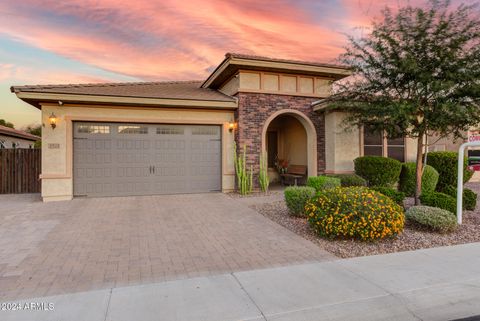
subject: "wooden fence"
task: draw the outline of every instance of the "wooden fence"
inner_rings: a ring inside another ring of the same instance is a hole
[[[41,149],[0,149],[0,194],[27,193],[37,193],[41,191],[41,185],[39,177],[41,170]]]

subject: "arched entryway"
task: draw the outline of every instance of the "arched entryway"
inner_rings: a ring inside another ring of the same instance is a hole
[[[317,136],[315,128],[310,119],[302,113],[296,110],[290,109],[284,109],[272,114],[265,122],[262,131],[262,150],[267,153],[269,168],[274,167],[275,157],[288,160],[290,164],[307,166],[307,170],[308,176],[317,176]]]

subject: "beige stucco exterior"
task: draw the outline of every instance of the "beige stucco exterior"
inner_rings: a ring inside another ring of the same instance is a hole
[[[254,71],[248,70],[240,70],[237,74],[223,84],[219,90],[224,93],[230,95],[234,95],[238,92],[243,92],[264,93],[282,95],[291,95],[311,97],[316,97],[320,98],[329,96],[331,92],[332,79],[328,78],[315,77],[298,74],[288,74],[269,72]]]
[[[362,132],[359,128],[345,127],[344,120],[347,115],[345,112],[328,112],[325,116],[325,140],[326,148],[325,152],[326,156],[326,173],[350,173],[354,171],[353,160],[358,157],[363,156],[363,137]],[[411,138],[405,138],[405,161],[412,162],[416,161],[417,144],[416,140]]]
[[[288,160],[290,164],[301,165],[308,165],[307,152],[307,136],[306,131],[302,124],[293,116],[280,116],[273,120],[270,124],[267,131],[273,131],[277,132],[277,141],[278,155],[279,159],[284,159]]]
[[[135,123],[164,123],[187,124],[211,124],[222,125],[222,191],[234,190],[234,165],[233,152],[234,134],[228,130],[228,124],[234,121],[233,111],[225,110],[218,110],[163,108],[136,108],[116,106],[81,105],[67,104],[60,106],[56,104],[42,104],[42,122],[45,126],[42,135],[42,196],[44,201],[65,200],[73,199],[73,154],[72,121],[128,122]],[[53,130],[49,125],[49,117],[53,112],[57,117],[57,127]]]
[[[346,116],[346,114],[342,112],[333,112],[325,114],[325,123],[326,167],[326,173],[348,173],[353,171],[353,160],[361,155],[361,143],[360,130],[357,128],[345,128],[343,122]]]

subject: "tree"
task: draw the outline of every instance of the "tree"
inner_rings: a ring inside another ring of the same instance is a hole
[[[42,126],[40,125],[34,125],[32,124],[25,127],[24,131],[33,135],[40,136],[41,138],[41,132]]]
[[[24,130],[25,132],[41,137],[42,130],[42,126],[41,125],[37,125],[31,124],[32,125],[28,125]],[[34,142],[34,148],[41,148],[41,140]]]
[[[434,132],[443,137],[461,138],[468,128],[480,124],[480,20],[475,5],[461,5],[452,9],[449,1],[429,0],[425,8],[409,6],[400,8],[395,12],[388,7],[383,10],[381,21],[372,23],[371,33],[361,37],[349,37],[349,43],[344,54],[339,58],[342,63],[350,67],[353,74],[345,81],[337,85],[332,96],[326,101],[331,109],[341,109],[350,113],[345,122],[350,126],[368,125],[373,131],[385,133],[389,138],[409,137],[417,139],[415,204],[418,204],[421,191],[421,177],[423,170],[423,155],[427,135]]]
[[[14,127],[15,126],[11,123],[6,121],[7,120],[1,119],[0,120],[0,125],[8,127],[13,129]]]

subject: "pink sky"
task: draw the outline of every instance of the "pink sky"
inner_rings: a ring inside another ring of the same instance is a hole
[[[283,58],[303,59],[311,61],[333,62],[345,43],[345,34],[357,33],[368,25],[385,5],[397,6],[398,0],[327,0],[323,1],[293,0],[272,0],[268,1],[246,0],[231,1],[219,0],[137,0],[133,1],[107,0],[24,0],[0,2],[0,116],[14,123],[19,127],[32,123],[39,123],[39,111],[20,101],[8,91],[9,86],[15,84],[71,83],[91,82],[177,80],[204,79],[221,60],[226,52],[236,52]],[[424,3],[419,0],[410,1]]]

